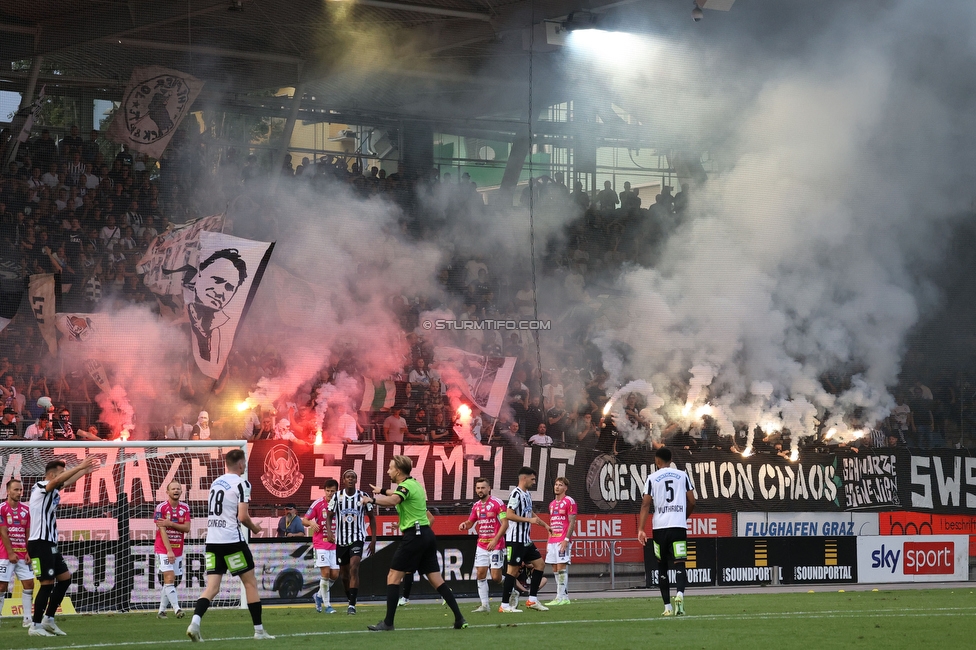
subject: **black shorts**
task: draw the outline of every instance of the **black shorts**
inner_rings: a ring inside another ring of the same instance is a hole
[[[205,544],[205,567],[208,575],[224,575],[229,572],[232,576],[238,576],[249,571],[253,571],[255,566],[252,554],[246,542],[238,542],[222,544]]]
[[[523,544],[516,542],[506,542],[506,546],[507,562],[509,566],[520,566],[523,564],[528,564],[542,557],[540,552],[533,543]]]
[[[422,576],[440,572],[436,548],[436,537],[429,526],[421,526],[418,533],[415,528],[410,528],[405,531],[396,549],[390,566],[391,570],[400,571],[407,573],[418,571]]]
[[[56,543],[42,540],[29,540],[27,544],[28,555],[31,559],[34,574],[40,581],[53,580],[59,575],[70,571],[58,548]]]
[[[687,529],[682,527],[653,529],[653,546],[655,556],[660,563],[665,564],[678,561],[683,562],[687,556]]]
[[[341,567],[349,564],[352,557],[362,557],[364,548],[364,541],[357,541],[350,545],[338,545],[336,548],[336,552],[337,562]]]

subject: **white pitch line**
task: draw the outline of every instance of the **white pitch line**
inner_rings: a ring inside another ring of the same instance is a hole
[[[507,617],[503,620],[511,623],[471,624],[468,629],[510,627],[614,623],[656,622],[668,624],[679,621],[754,620],[795,619],[810,619],[866,616],[879,618],[900,617],[944,617],[969,616],[976,612],[974,607],[953,608],[917,608],[866,610],[828,610],[809,612],[779,612],[760,614],[719,614],[664,618],[660,616],[636,618],[612,619],[588,619],[545,621],[528,621]],[[96,648],[110,648],[191,643],[186,638],[151,641],[130,641],[118,643],[102,643],[47,647],[77,650]],[[274,635],[279,639],[343,635],[371,634],[368,629],[320,631],[278,634]],[[396,632],[424,632],[450,630],[447,626],[396,628]],[[204,638],[205,642],[219,642],[252,640],[254,636],[238,636],[240,637]],[[12,650],[37,650],[32,647]]]

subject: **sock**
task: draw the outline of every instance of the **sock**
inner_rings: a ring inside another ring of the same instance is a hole
[[[56,582],[46,609],[46,615],[49,617],[53,617],[61,604],[65,595],[66,594],[71,583],[70,577],[68,580],[60,581]]]
[[[684,566],[680,566],[682,567],[676,568],[676,585],[677,593],[682,595],[687,585],[687,579],[686,572]]]
[[[387,584],[387,612],[384,621],[388,626],[393,626],[401,586],[393,584]],[[403,581],[406,582],[406,577]]]
[[[196,603],[194,609],[194,615],[192,621],[193,624],[199,625],[203,616],[205,615],[211,604],[211,600],[204,598],[199,598]]]
[[[533,570],[531,579],[529,600],[535,600],[538,593],[539,586],[544,575],[544,572],[541,570]]]
[[[179,611],[180,607],[176,588],[174,584],[164,586],[164,595],[168,600],[174,611]]]
[[[449,586],[444,582],[437,590],[438,592],[450,608],[454,614],[456,622],[457,621],[463,620],[463,616],[460,611],[454,595]]]
[[[557,586],[557,599],[562,599],[567,597],[567,590],[566,586],[568,579],[568,571],[565,570],[555,572],[555,578]]]
[[[54,584],[41,584],[37,591],[37,596],[34,604],[33,615],[32,619],[35,625],[40,625],[43,619],[44,612],[54,588]]]
[[[414,579],[412,574],[407,573],[404,577],[402,582],[403,598],[409,600],[412,589]]]
[[[2,612],[6,594],[6,589],[0,591],[0,612]]]
[[[358,588],[350,588],[348,591],[348,599],[350,605],[355,606],[357,602],[358,594]]]
[[[504,605],[508,603],[515,585],[516,577],[510,574],[506,573],[504,577],[503,591],[502,604]]]
[[[160,595],[160,599],[159,603],[158,612],[161,613],[165,612],[167,608],[168,599],[168,595],[167,590],[168,585],[164,585],[161,590]]]
[[[666,609],[670,609],[670,586],[666,563],[663,564],[659,563],[658,578],[660,591],[665,605],[666,605]]]
[[[489,602],[489,587],[487,578],[481,580],[477,580],[478,590],[479,595],[482,605],[487,606]],[[2,607],[2,601],[0,601],[0,607]]]
[[[666,603],[665,606],[665,610],[668,611],[672,611],[672,606],[670,603]]]
[[[30,618],[30,616],[32,609],[33,590],[23,590],[22,595],[23,617],[26,618]]]
[[[319,584],[318,595],[324,602],[327,596],[328,592],[328,582],[326,578],[320,578]]]
[[[255,602],[247,604],[248,609],[251,616],[253,625],[255,626],[255,630],[258,630],[262,628],[262,604],[260,600]]]
[[[680,590],[676,592],[676,596],[682,598],[683,598],[683,592],[684,591]]]
[[[331,607],[331,598],[330,591],[334,581],[330,579],[325,579],[325,589],[323,595],[324,607]],[[320,580],[320,593],[322,593],[322,586]]]

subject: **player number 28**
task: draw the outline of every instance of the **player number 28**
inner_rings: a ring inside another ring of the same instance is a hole
[[[213,516],[221,516],[223,508],[224,492],[212,490],[209,496],[209,510],[208,515]]]

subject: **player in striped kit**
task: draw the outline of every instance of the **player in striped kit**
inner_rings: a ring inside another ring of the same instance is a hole
[[[85,475],[97,470],[100,465],[98,458],[90,456],[71,469],[66,469],[65,461],[58,459],[47,462],[44,479],[34,484],[29,501],[30,521],[27,549],[36,576],[40,583],[34,603],[33,624],[28,632],[29,636],[67,636],[55,623],[54,616],[70,586],[72,575],[58,548],[57,509],[60,503],[60,488],[70,486]]]
[[[499,613],[521,613],[517,606],[517,596],[513,598],[513,591],[516,580],[523,564],[530,565],[533,571],[531,577],[530,594],[525,604],[528,608],[543,611],[549,609],[538,601],[537,594],[544,572],[544,560],[532,541],[530,528],[533,524],[541,526],[549,530],[549,525],[533,513],[533,505],[531,493],[537,482],[537,472],[530,467],[525,466],[519,470],[518,485],[512,492],[506,510],[506,518],[509,522],[506,537],[507,574],[504,579],[503,601],[499,609]]]
[[[469,518],[458,526],[463,531],[476,526],[478,535],[477,549],[474,564],[477,574],[478,589],[481,605],[473,613],[489,612],[489,587],[487,578],[489,567],[494,581],[500,583],[504,580],[502,570],[505,563],[505,534],[508,527],[505,504],[498,498],[491,496],[491,486],[487,478],[476,478],[474,488],[480,500],[474,504]]]
[[[332,496],[327,513],[327,530],[335,530],[336,542],[336,556],[348,602],[347,613],[355,616],[358,595],[359,579],[359,568],[363,554],[366,535],[365,517],[369,517],[371,536],[369,555],[375,554],[377,530],[375,515],[372,504],[362,504],[365,493],[357,489],[358,474],[351,468],[343,473],[343,490]]]
[[[328,519],[329,505],[338,488],[338,482],[333,479],[327,479],[323,487],[325,495],[311,504],[301,522],[313,533],[313,547],[315,554],[315,567],[320,569],[320,583],[319,590],[314,596],[316,611],[331,614],[337,613],[330,603],[330,589],[339,575],[339,567],[336,556],[335,531],[329,524]]]
[[[175,584],[177,576],[182,576],[184,567],[184,535],[190,531],[190,507],[185,503],[180,501],[183,486],[174,479],[167,487],[168,500],[159,504],[154,511],[154,520],[157,527],[155,539],[155,547],[157,571],[163,575],[163,585],[157,618],[166,619],[167,602],[171,605],[178,619],[184,617],[184,611],[180,608]]]
[[[28,505],[21,502],[23,491],[23,483],[16,479],[11,479],[6,483],[7,498],[0,506],[0,613],[2,611],[7,590],[15,578],[22,582],[23,627],[27,628],[31,627],[31,612],[34,583],[34,576],[26,548],[28,531],[30,527],[30,514]]]
[[[572,534],[575,529],[575,523],[578,510],[575,500],[567,494],[569,487],[569,481],[564,477],[558,477],[554,484],[554,492],[555,498],[549,506],[551,532],[548,539],[546,563],[553,566],[557,589],[556,599],[545,604],[550,607],[571,604],[568,595],[568,567],[571,562]]]

